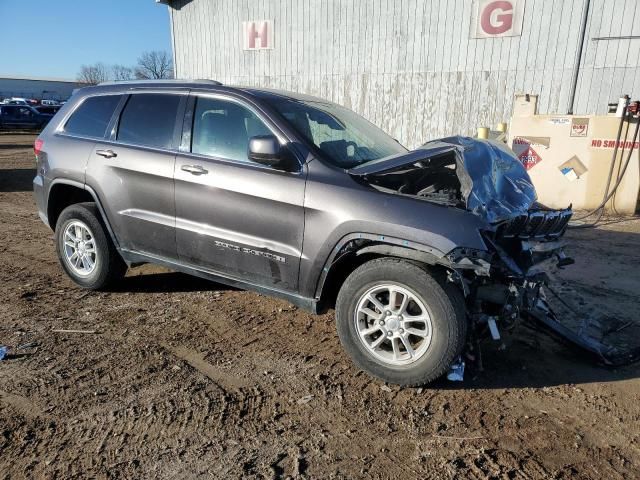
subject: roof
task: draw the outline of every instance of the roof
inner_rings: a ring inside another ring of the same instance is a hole
[[[222,83],[211,79],[151,79],[149,80],[137,80],[115,81],[109,81],[100,83],[99,85],[120,85],[143,86],[153,86],[157,85],[168,86],[172,85],[177,87],[184,86],[189,86],[204,85],[208,86],[215,85],[222,85]]]
[[[89,94],[96,91],[105,92],[121,92],[129,90],[154,89],[160,89],[169,88],[186,90],[229,92],[240,92],[264,99],[271,99],[284,98],[292,100],[321,103],[333,103],[327,100],[300,93],[273,89],[247,86],[225,85],[217,81],[209,79],[175,79],[165,80],[146,80],[116,81],[104,82],[94,86],[87,86],[79,89],[79,91]]]
[[[155,89],[197,90],[207,90],[216,89],[231,90],[215,80],[164,80],[145,80],[115,81],[103,82],[97,85],[88,85],[78,89],[84,95],[88,95],[95,92],[122,92],[134,90]]]

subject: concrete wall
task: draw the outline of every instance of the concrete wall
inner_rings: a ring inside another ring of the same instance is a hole
[[[0,97],[17,97],[43,99],[65,100],[71,96],[73,90],[82,86],[76,82],[57,80],[45,80],[10,78],[0,78]]]
[[[581,17],[586,0],[526,0],[521,36],[482,39],[470,38],[472,0],[173,0],[170,8],[177,78],[213,78],[225,83],[266,86],[304,92],[330,99],[353,109],[383,128],[410,148],[432,138],[457,133],[472,134],[478,125],[493,125],[510,117],[514,92],[539,93],[541,113],[567,113],[572,72],[578,49]],[[591,38],[640,34],[640,0],[592,0],[577,89],[575,113],[604,113],[609,101],[615,101],[621,93],[640,94],[640,39],[618,40],[595,40]],[[242,21],[273,19],[275,47],[271,50],[243,51]]]

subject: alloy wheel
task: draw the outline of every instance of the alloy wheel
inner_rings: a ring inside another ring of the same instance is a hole
[[[77,220],[69,222],[64,231],[63,238],[63,250],[65,262],[77,275],[84,276],[88,276],[95,270],[98,259],[94,236],[90,229],[86,224]]]
[[[395,283],[383,283],[368,289],[358,300],[354,314],[354,324],[360,340],[371,355],[385,363],[392,365],[405,365],[418,361],[427,351],[432,339],[432,322],[427,308],[422,299],[415,293],[403,286]]]

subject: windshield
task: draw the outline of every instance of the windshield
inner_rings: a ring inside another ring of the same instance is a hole
[[[349,169],[370,161],[397,154],[408,152],[405,148],[383,131],[351,110],[329,102],[302,101],[283,98],[273,98],[266,101],[275,109],[307,140],[321,150],[332,164],[341,168]]]

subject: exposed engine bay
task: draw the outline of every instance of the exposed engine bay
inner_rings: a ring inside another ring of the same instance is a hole
[[[465,202],[462,195],[460,182],[456,170],[456,155],[454,151],[449,151],[424,160],[419,161],[407,167],[398,169],[381,175],[373,175],[369,177],[370,184],[381,191],[392,192],[408,195],[414,195],[436,203],[464,208]]]
[[[455,283],[463,292],[467,315],[470,322],[468,355],[478,351],[481,338],[500,339],[500,331],[509,330],[522,320],[528,321],[595,355],[600,362],[609,365],[618,365],[640,360],[640,347],[624,348],[607,342],[607,334],[617,326],[612,319],[576,318],[574,308],[563,309],[562,316],[555,314],[548,297],[555,292],[549,272],[551,267],[564,268],[575,262],[565,255],[563,237],[572,215],[571,206],[560,210],[550,209],[537,202],[535,189],[523,165],[508,147],[503,144],[464,137],[451,137],[430,142],[412,152],[367,163],[349,171],[355,179],[383,192],[410,196],[443,206],[467,210],[487,221],[481,233],[487,250],[458,247],[436,262],[447,268],[449,282]],[[569,303],[561,298],[565,307]]]

